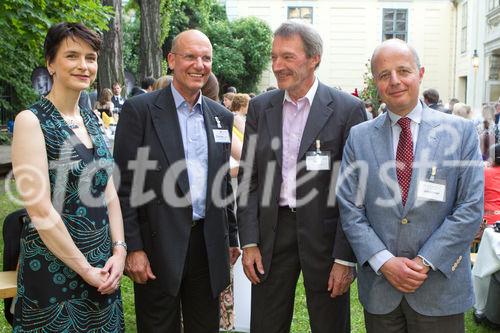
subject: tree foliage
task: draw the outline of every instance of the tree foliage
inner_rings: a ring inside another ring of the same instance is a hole
[[[256,90],[263,71],[268,64],[271,47],[272,32],[267,23],[254,17],[243,18],[232,22],[228,21],[225,8],[214,0],[166,0],[166,5],[169,9],[169,19],[165,18],[162,24],[169,21],[169,31],[163,46],[164,55],[170,50],[173,38],[179,33],[188,29],[199,29],[208,35],[213,46],[213,61],[212,70],[217,77],[222,88],[230,85],[235,86],[241,91],[251,92]]]
[[[125,71],[132,73],[137,78],[139,71],[139,56],[138,52],[140,45],[140,18],[133,16],[128,16],[124,21],[123,29],[124,35],[124,43],[123,56]]]
[[[216,4],[214,0],[165,0],[162,9],[162,47],[164,55],[165,56],[171,48],[171,44],[175,36],[181,32],[188,29],[202,29],[202,27],[207,25],[211,18],[213,8]]]
[[[100,1],[92,0],[81,0],[77,1],[67,0],[33,0],[29,1],[23,0],[1,0],[0,5],[0,59],[2,59],[2,66],[0,66],[0,85],[12,88],[14,96],[13,100],[0,99],[0,108],[12,113],[26,107],[36,99],[36,94],[31,85],[31,73],[35,67],[45,65],[43,57],[43,43],[48,28],[55,23],[64,21],[77,22],[82,22],[91,28],[101,32],[107,29],[107,23],[111,17],[112,9],[101,5]]]
[[[244,58],[244,64],[245,70],[244,75],[239,78],[239,82],[235,84],[240,90],[250,92],[256,92],[258,82],[261,80],[262,73],[269,63],[272,43],[272,32],[269,26],[262,20],[255,17],[247,17],[231,22],[232,36],[237,42],[237,48]]]
[[[239,88],[241,87],[235,83],[238,83],[241,76],[245,75],[245,60],[243,54],[238,49],[238,41],[232,38],[232,33],[229,22],[225,21],[214,22],[207,26],[204,31],[210,39],[213,47],[213,57],[212,70],[218,79],[221,88],[222,88],[228,85],[234,85]]]
[[[254,17],[247,17],[230,22],[224,20],[212,22],[203,29],[212,42],[214,52],[213,71],[219,80],[221,87],[233,86],[237,87],[238,91],[251,92],[256,92],[258,83],[264,70],[269,63],[270,57],[272,38],[272,32],[266,22]]]
[[[228,21],[225,9],[217,0],[162,0],[160,9],[161,25],[160,41],[163,52],[162,62],[164,63],[167,54],[171,48],[173,38],[179,33],[188,29],[198,29],[207,34],[213,44],[213,63],[212,70],[219,80],[220,86],[223,87],[231,85],[237,87],[240,91],[255,92],[263,71],[269,63],[271,47],[272,33],[268,25],[263,21],[254,17],[243,18],[232,22]],[[137,55],[142,46],[137,44],[138,40],[137,26],[130,26],[126,23],[124,28],[125,52],[125,68],[135,74],[137,73]],[[136,2],[130,1],[125,10],[136,11],[140,9]],[[135,19],[131,24],[135,25],[139,15],[135,14]]]
[[[367,62],[365,66],[366,66],[366,71],[363,76],[364,86],[359,98],[365,101],[370,100],[372,103],[374,110],[378,110],[380,104],[380,100],[375,82],[374,81],[371,72],[370,62]]]

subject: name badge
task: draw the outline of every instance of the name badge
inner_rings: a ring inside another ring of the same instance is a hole
[[[306,170],[309,171],[330,170],[330,155],[324,152],[308,152],[306,155]]]
[[[226,129],[213,129],[214,138],[216,143],[231,143],[231,141],[228,130]]]
[[[429,200],[441,202],[445,202],[446,185],[441,182],[437,180],[433,182],[429,181],[420,181],[418,185],[417,192],[417,199],[425,200]]]

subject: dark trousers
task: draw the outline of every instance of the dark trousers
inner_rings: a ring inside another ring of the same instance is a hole
[[[289,333],[293,314],[295,290],[298,278],[301,270],[297,240],[297,228],[295,214],[285,209],[280,209],[273,254],[270,271],[266,280],[256,285],[252,285],[251,316],[251,333]],[[331,298],[325,284],[324,291],[312,290],[306,287],[305,289],[311,329],[311,333],[339,333],[350,332],[349,292],[336,298]]]
[[[410,307],[404,297],[401,303],[395,310],[387,314],[381,315],[370,314],[365,309],[365,324],[367,333],[464,333],[464,313],[447,316],[426,316],[418,313]]]
[[[179,294],[175,296],[170,296],[161,291],[161,281],[153,280],[144,285],[134,284],[135,296],[135,305],[137,321],[137,329],[139,333],[146,332],[181,333],[181,323],[180,314],[182,310],[184,333],[214,333],[219,331],[219,297],[213,298],[211,289],[208,263],[202,223],[191,229],[191,235],[183,274],[183,278]]]

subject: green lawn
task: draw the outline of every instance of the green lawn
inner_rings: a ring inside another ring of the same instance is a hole
[[[295,310],[292,325],[292,333],[305,333],[310,332],[308,321],[308,317],[305,300],[305,294],[301,278],[296,289]],[[133,288],[130,279],[124,278],[122,284],[122,292],[125,311],[126,332],[135,332],[135,316],[134,311]],[[365,332],[363,318],[363,311],[357,299],[357,289],[354,285],[351,292],[351,322],[352,332],[357,333],[361,333]],[[4,187],[4,183],[0,181],[0,225],[3,225],[4,217],[9,213],[19,208],[10,201],[5,192]],[[466,314],[466,333],[488,333],[493,331],[477,325],[473,322],[471,312]],[[11,328],[2,315],[3,313],[3,301],[0,305],[0,332],[10,332]],[[3,239],[0,238],[0,254],[3,254]]]

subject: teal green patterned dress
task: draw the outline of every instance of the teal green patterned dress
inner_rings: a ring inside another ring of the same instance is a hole
[[[92,266],[103,267],[112,253],[111,238],[107,207],[104,200],[104,191],[112,170],[112,158],[95,116],[90,110],[82,110],[81,114],[88,132],[93,142],[94,149],[86,148],[69,127],[51,102],[44,98],[29,108],[38,118],[44,135],[48,161],[52,203],[59,213],[76,245],[85,256]],[[96,288],[89,285],[77,274],[49,251],[36,230],[28,220],[23,226],[19,267],[17,300],[15,305],[14,324],[14,332],[124,332],[123,312],[120,291],[110,295],[101,295]]]

